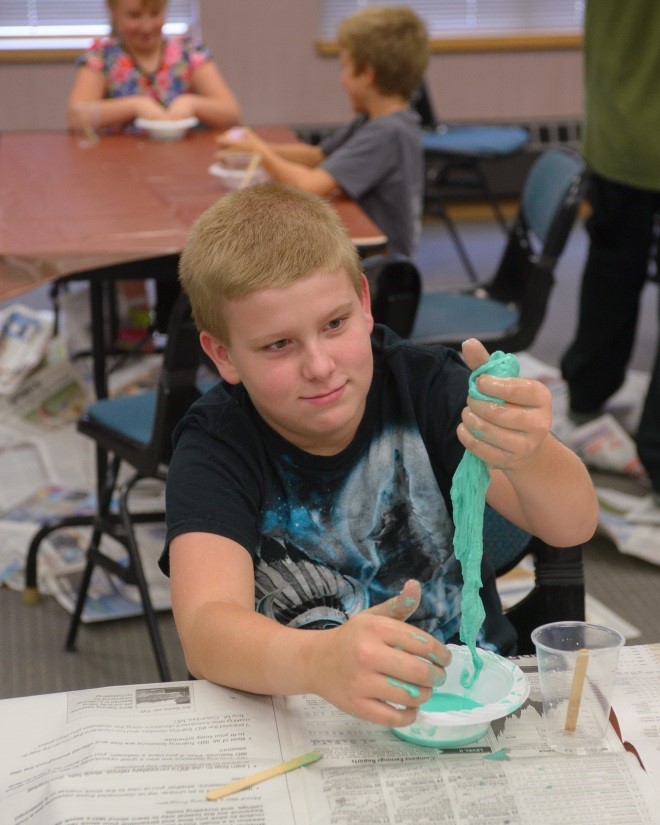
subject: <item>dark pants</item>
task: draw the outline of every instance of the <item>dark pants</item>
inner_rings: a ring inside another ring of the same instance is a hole
[[[660,193],[622,185],[591,173],[588,195],[593,213],[587,222],[590,246],[582,282],[577,335],[561,361],[562,375],[568,384],[571,408],[577,412],[587,413],[597,411],[623,384],[634,344],[642,290],[648,278],[650,254],[654,246],[653,229],[656,218],[660,213]],[[650,476],[655,490],[660,492],[660,349],[656,358],[637,436],[637,445],[639,456]]]

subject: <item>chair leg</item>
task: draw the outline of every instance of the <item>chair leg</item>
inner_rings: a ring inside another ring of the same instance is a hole
[[[94,568],[96,565],[96,556],[101,538],[102,534],[101,530],[95,529],[93,533],[91,541],[87,551],[88,558],[78,592],[76,606],[70,622],[67,637],[65,643],[65,650],[72,652],[76,650],[75,644],[90,583]]]
[[[79,589],[76,605],[70,624],[64,648],[69,651],[75,650],[75,643],[93,571],[98,559],[100,542],[104,532],[104,525],[108,521],[112,500],[120,465],[120,459],[115,455],[106,471],[99,480],[97,515],[93,521],[94,528],[87,551],[87,561]]]
[[[480,186],[485,194],[504,233],[507,237],[509,232],[509,227],[499,202],[494,193],[486,175],[483,170],[480,164],[476,164],[474,168],[474,172],[479,181]]]
[[[478,276],[456,227],[452,219],[445,209],[443,216],[446,225],[455,247],[470,281],[475,284],[478,284],[479,280]]]
[[[41,527],[31,540],[28,550],[25,571],[25,584],[22,597],[25,605],[34,605],[38,603],[39,599],[37,576],[37,568],[38,554],[41,544],[46,537],[57,530],[73,527],[93,526],[95,517],[91,516],[75,516],[63,517],[47,523]]]
[[[126,536],[126,545],[129,555],[132,568],[140,595],[157,666],[162,681],[170,681],[171,677],[158,625],[157,617],[153,608],[143,567],[128,505],[129,494],[141,476],[137,474],[123,485],[120,491],[120,515]]]
[[[443,220],[451,238],[458,255],[470,281],[475,284],[479,284],[479,279],[465,246],[453,220],[450,216],[442,199],[438,193],[427,197],[426,213],[438,216]]]

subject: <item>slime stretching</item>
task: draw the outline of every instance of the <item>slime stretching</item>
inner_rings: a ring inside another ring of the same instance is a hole
[[[482,662],[476,647],[476,638],[485,618],[485,611],[479,593],[482,584],[481,573],[481,564],[483,549],[483,519],[486,493],[490,478],[486,463],[466,450],[454,475],[451,488],[451,496],[455,529],[454,538],[454,552],[461,565],[463,580],[460,632],[460,639],[469,647],[474,668],[471,677],[466,665],[461,675],[461,683],[465,689],[471,687],[481,670]],[[504,377],[515,377],[519,375],[519,363],[514,355],[497,351],[492,353],[488,361],[470,374],[468,392],[472,397],[503,404],[503,400],[482,394],[476,386],[476,378],[483,373]]]

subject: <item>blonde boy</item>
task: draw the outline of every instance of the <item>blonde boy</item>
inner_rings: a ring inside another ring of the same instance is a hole
[[[260,139],[250,130],[230,130],[219,137],[221,162],[227,149],[258,152],[266,169],[275,180],[323,195],[341,189],[357,202],[388,237],[390,251],[413,256],[419,234],[423,180],[423,157],[419,116],[410,109],[408,101],[419,84],[428,61],[428,36],[422,21],[407,6],[367,6],[344,20],[338,30],[342,84],[357,117],[316,146],[302,144],[269,144]]]
[[[171,576],[173,608],[188,667],[194,675],[239,689],[266,694],[317,693],[347,712],[383,725],[408,725],[435,685],[441,684],[450,653],[443,643],[456,638],[460,619],[460,577],[452,547],[450,481],[466,447],[492,468],[488,502],[510,520],[554,545],[571,545],[587,539],[596,527],[597,509],[593,488],[580,460],[550,435],[550,397],[547,389],[535,381],[480,376],[479,389],[506,402],[501,405],[467,398],[468,369],[453,350],[416,347],[372,323],[367,282],[360,272],[355,251],[332,207],[317,196],[276,184],[239,191],[219,201],[196,222],[181,258],[181,283],[190,296],[203,347],[225,380],[195,403],[177,430],[167,486],[168,544],[160,564]],[[509,653],[516,641],[501,611],[492,580],[485,580],[483,592],[488,614],[479,642]],[[486,350],[472,338],[463,348],[470,369],[487,360]]]

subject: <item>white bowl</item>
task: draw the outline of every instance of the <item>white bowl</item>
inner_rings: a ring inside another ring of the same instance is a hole
[[[472,658],[467,646],[447,645],[452,653],[452,661],[446,669],[447,677],[445,683],[434,692],[440,694],[451,694],[478,702],[479,706],[463,710],[430,711],[421,704],[414,724],[392,730],[398,737],[414,744],[435,747],[459,747],[478,739],[486,733],[492,721],[506,716],[521,707],[529,695],[530,686],[527,678],[516,664],[490,651],[479,650],[483,663],[480,673],[469,688],[462,687],[460,679],[464,666],[472,673]]]
[[[239,155],[244,158],[247,157],[247,163],[244,159],[241,166],[238,159],[232,158],[231,166],[218,162],[211,165],[208,170],[210,174],[220,179],[225,187],[232,190],[242,188],[244,179],[249,161],[252,156],[250,153],[228,153],[228,157],[235,155]],[[252,185],[270,182],[271,178],[262,165],[258,165],[254,171],[246,185]]]
[[[134,125],[138,128],[147,131],[151,139],[165,141],[178,140],[184,137],[188,130],[198,125],[199,121],[195,116],[189,118],[174,120],[155,120],[143,118],[138,118],[134,121]]]

